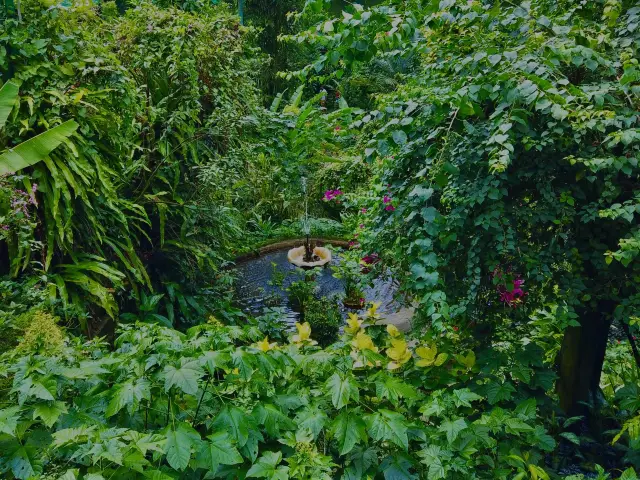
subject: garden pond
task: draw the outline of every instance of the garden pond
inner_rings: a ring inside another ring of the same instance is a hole
[[[300,312],[297,305],[289,297],[287,289],[293,282],[304,279],[304,272],[290,263],[287,257],[288,248],[270,252],[255,258],[241,261],[236,265],[236,297],[242,310],[251,315],[260,315],[266,308],[280,307],[284,313],[286,322],[291,326],[300,319]],[[374,280],[371,285],[364,289],[364,296],[367,306],[372,302],[380,302],[379,312],[384,316],[398,311],[401,306],[395,297],[399,284],[388,274]],[[340,250],[334,250],[331,264],[321,270],[316,279],[316,297],[342,297],[344,293],[344,281],[333,276],[331,265],[337,265],[341,260]],[[350,312],[357,311],[345,308],[339,301],[344,318]]]

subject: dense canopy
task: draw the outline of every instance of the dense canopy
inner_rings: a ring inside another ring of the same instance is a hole
[[[0,478],[61,480],[259,478],[278,480],[637,479],[640,461],[640,183],[640,3],[631,0],[557,1],[424,0],[150,1],[0,0]],[[288,248],[303,246],[303,263],[332,258],[327,265],[302,270],[286,262]]]

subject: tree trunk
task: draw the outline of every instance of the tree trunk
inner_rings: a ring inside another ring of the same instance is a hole
[[[565,413],[570,416],[577,416],[581,415],[588,417],[590,406],[597,406],[598,400],[600,379],[607,345],[612,307],[608,302],[600,302],[596,311],[590,311],[581,316],[580,327],[569,327],[566,331],[557,361],[557,366],[559,378],[556,385],[556,389],[560,400],[560,406]]]

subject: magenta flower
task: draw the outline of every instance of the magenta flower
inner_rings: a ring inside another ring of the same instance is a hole
[[[372,265],[376,263],[380,260],[378,254],[374,253],[370,253],[372,254],[367,255],[361,259],[362,263],[369,265]]]
[[[395,211],[395,207],[392,205],[387,205],[385,208],[386,211]]]
[[[341,190],[337,189],[338,190],[328,190],[324,192],[323,200],[325,201],[329,201],[333,200],[344,193]]]
[[[365,225],[364,224],[360,224],[359,227],[360,229],[364,229],[365,227]]]
[[[500,296],[500,301],[511,307],[517,307],[522,301],[527,294],[523,289],[524,284],[524,280],[517,278],[513,280],[513,288],[510,292],[505,285],[498,285],[497,290]]]
[[[390,203],[392,201],[391,197],[387,196],[389,195],[384,195],[383,199],[383,203],[386,204]]]
[[[367,213],[367,209],[366,208],[362,208],[361,211],[362,214],[366,214]]]

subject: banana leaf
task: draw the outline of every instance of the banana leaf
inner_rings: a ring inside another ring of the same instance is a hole
[[[15,104],[18,97],[19,87],[15,83],[11,82],[6,82],[0,89],[0,129],[3,128],[9,115]]]
[[[70,120],[60,125],[38,135],[22,143],[0,155],[0,175],[13,173],[24,168],[35,164],[41,161],[46,157],[66,139],[74,133],[79,126],[74,120]]]

